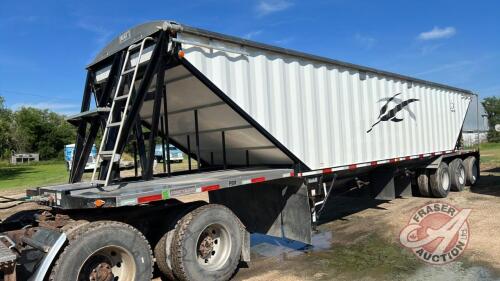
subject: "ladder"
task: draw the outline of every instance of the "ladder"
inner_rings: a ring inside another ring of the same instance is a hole
[[[92,184],[102,185],[106,186],[110,184],[112,172],[115,165],[119,165],[121,154],[118,150],[118,141],[122,137],[123,126],[130,110],[129,106],[134,90],[134,86],[146,42],[155,40],[150,37],[146,37],[141,42],[129,46],[126,55],[120,75],[112,101],[112,103],[102,138],[91,180]],[[102,173],[102,162],[106,160],[109,161],[108,168],[105,179],[96,179],[97,171],[98,167]],[[132,53],[140,47],[136,61],[135,66],[128,68],[129,65],[132,66]],[[120,94],[125,91],[124,82],[122,82],[132,75],[127,93]],[[117,134],[110,134],[110,131],[118,129]],[[112,150],[104,150],[112,145]],[[125,106],[121,106],[125,100]],[[118,120],[113,120],[118,116]]]

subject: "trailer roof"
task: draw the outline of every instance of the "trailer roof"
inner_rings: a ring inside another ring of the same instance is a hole
[[[418,83],[426,85],[444,88],[455,91],[463,92],[469,94],[475,95],[472,91],[439,83],[434,82],[400,74],[359,65],[324,57],[310,54],[294,50],[283,48],[241,38],[210,31],[181,24],[174,21],[161,21],[153,21],[138,25],[126,31],[114,39],[100,52],[89,66],[89,68],[95,65],[109,57],[115,53],[146,37],[155,33],[162,29],[174,29],[180,32],[202,36],[244,46],[267,50],[286,55],[303,58],[311,60],[345,67],[355,69],[360,71],[378,74]]]

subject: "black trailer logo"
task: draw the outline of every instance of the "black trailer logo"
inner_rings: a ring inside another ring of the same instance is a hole
[[[393,96],[389,98],[384,98],[379,100],[378,102],[386,101],[380,110],[379,114],[378,119],[371,127],[366,133],[370,133],[376,125],[383,121],[401,122],[405,119],[396,117],[397,113],[404,109],[409,112],[411,118],[415,120],[415,116],[413,112],[407,108],[409,104],[420,100],[412,98],[404,101],[396,97],[402,93],[398,93]],[[391,109],[387,112],[389,105],[392,101],[398,104]]]

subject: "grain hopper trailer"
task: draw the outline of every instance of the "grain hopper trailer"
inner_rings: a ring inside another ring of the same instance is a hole
[[[151,280],[154,266],[167,278],[182,280],[229,280],[241,262],[250,259],[250,233],[261,233],[311,243],[311,232],[323,213],[326,201],[339,189],[351,184],[366,188],[371,196],[385,200],[411,195],[412,182],[421,196],[446,197],[450,189],[462,190],[467,181],[473,185],[478,179],[479,150],[462,147],[460,142],[461,128],[473,93],[466,90],[246,40],[195,28],[169,21],[154,21],[137,26],[123,33],[108,44],[88,67],[80,113],[67,119],[77,128],[73,166],[68,184],[35,188],[27,192],[28,199],[46,207],[43,211],[29,211],[14,215],[1,223],[0,261],[6,280],[141,280]],[[175,146],[188,156],[188,160],[181,172],[171,165],[168,152],[159,168],[154,170],[155,148],[160,142],[163,147]],[[97,164],[89,181],[82,181],[87,157],[100,131],[102,140],[97,153]],[[128,175],[118,167],[125,153],[135,155],[136,174]],[[208,193],[209,203],[202,201],[187,202],[181,198]]]

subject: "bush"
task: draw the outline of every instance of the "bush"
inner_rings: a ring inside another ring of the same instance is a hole
[[[496,142],[496,143],[500,142],[500,132],[495,131],[495,125],[500,124],[500,98],[496,97],[488,97],[482,102],[483,106],[485,109],[488,115],[489,128],[488,137],[488,141],[491,142]]]
[[[14,112],[8,109],[4,105],[4,99],[0,96],[0,158],[5,159],[10,156],[11,151],[31,153],[40,153],[40,160],[60,158],[65,144],[74,143],[76,136],[76,130],[65,120],[63,116],[48,110],[44,110],[28,107],[24,107]]]

